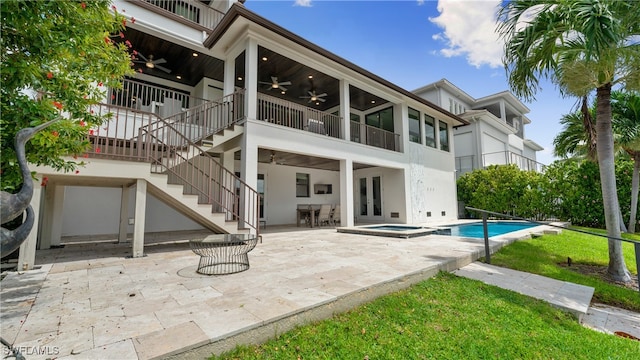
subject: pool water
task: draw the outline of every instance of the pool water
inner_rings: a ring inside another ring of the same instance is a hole
[[[524,222],[488,222],[488,236],[491,237],[538,226],[539,225],[535,224]],[[451,232],[446,231],[446,235],[478,238],[484,238],[483,226],[481,222],[479,223],[475,223],[459,225],[446,226]]]

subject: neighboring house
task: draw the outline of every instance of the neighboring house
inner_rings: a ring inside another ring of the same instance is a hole
[[[520,169],[527,170],[542,171],[544,166],[536,160],[536,152],[544,149],[540,145],[525,137],[525,125],[531,122],[525,115],[529,112],[528,108],[510,92],[505,91],[477,99],[472,97],[447,80],[443,79],[437,82],[418,88],[414,93],[444,108],[468,121],[468,125],[457,127],[453,131],[455,142],[455,165],[457,178],[467,172],[493,165],[516,164]]]
[[[422,223],[450,221],[457,219],[453,128],[469,123],[456,115],[333,54],[263,18],[232,1],[137,1],[114,1],[115,6],[136,22],[130,22],[124,35],[138,55],[135,66],[139,72],[119,90],[105,89],[106,101],[93,111],[115,114],[111,121],[89,132],[93,148],[86,156],[87,165],[74,174],[60,173],[44,167],[31,168],[48,179],[48,186],[36,189],[32,203],[42,219],[21,249],[20,267],[32,267],[36,249],[59,244],[62,236],[99,238],[116,234],[121,242],[133,233],[133,257],[143,256],[145,233],[206,228],[216,232],[260,232],[260,225],[295,225],[297,206],[309,204],[340,204],[340,226],[352,226],[357,223]]]

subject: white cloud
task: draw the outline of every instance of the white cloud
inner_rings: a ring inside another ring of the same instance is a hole
[[[417,0],[417,4],[419,5],[423,5],[425,1],[426,0]]]
[[[437,8],[441,15],[428,19],[433,23],[442,28],[443,32],[433,35],[433,39],[443,42],[445,47],[439,50],[440,54],[446,57],[466,56],[468,63],[478,68],[485,64],[493,68],[502,66],[503,43],[496,31],[496,23],[498,8],[501,2],[500,0],[471,1],[439,0]]]
[[[312,5],[312,0],[295,0],[294,5],[294,6],[311,7]]]

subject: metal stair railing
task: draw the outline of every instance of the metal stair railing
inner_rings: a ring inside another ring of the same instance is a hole
[[[207,102],[190,108],[161,120],[164,124],[169,124],[191,141],[197,143],[208,138],[233,125],[239,124],[245,120],[244,111],[244,90],[241,90],[217,100]],[[154,126],[152,123],[144,126]]]
[[[195,134],[186,135],[173,125],[183,126],[182,114],[177,114],[166,119],[160,119],[152,113],[132,112],[127,108],[104,104],[93,107],[93,111],[100,115],[111,114],[111,119],[101,126],[89,131],[89,141],[93,146],[86,156],[112,158],[150,162],[152,172],[167,174],[169,182],[184,185],[185,193],[197,195],[200,203],[212,204],[212,212],[225,213],[225,221],[237,220],[239,227],[253,229],[259,236],[259,194],[232,172],[224,168],[218,161],[197,145],[189,138]],[[202,134],[218,130],[239,122],[236,115],[220,121],[213,121],[208,125],[202,127]],[[213,107],[208,107],[202,112],[210,114],[217,112]],[[232,102],[233,106],[242,109],[242,103]],[[221,119],[209,116],[210,121]],[[242,96],[242,92],[230,96]]]

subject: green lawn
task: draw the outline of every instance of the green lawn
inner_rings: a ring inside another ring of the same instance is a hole
[[[503,248],[491,256],[491,264],[541,275],[557,279],[590,286],[595,288],[593,301],[621,307],[635,311],[640,311],[640,292],[629,289],[623,288],[599,279],[597,275],[584,275],[566,266],[568,257],[572,259],[573,265],[598,265],[604,268],[608,263],[608,247],[606,238],[564,230],[561,235],[545,235],[541,237],[523,241],[519,241]],[[630,243],[623,243],[623,252],[626,264],[633,276],[637,278],[634,245]],[[623,234],[625,238],[640,241],[640,235]],[[605,234],[605,231],[585,228],[578,229]],[[564,266],[559,266],[561,262]]]
[[[242,347],[214,359],[464,359],[636,359],[640,351],[640,342],[600,333],[582,327],[573,317],[540,301],[506,290],[442,272],[437,276],[403,291],[386,296],[331,319],[294,329],[260,346]]]

